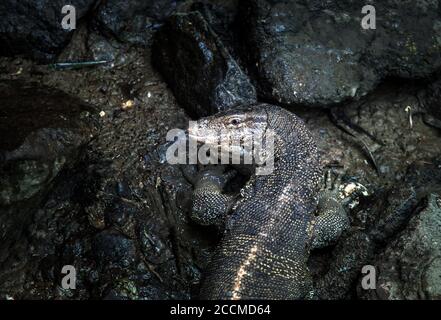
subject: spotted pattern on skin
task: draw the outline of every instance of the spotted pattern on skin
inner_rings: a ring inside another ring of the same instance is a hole
[[[228,129],[233,134],[239,135],[245,131],[261,135],[264,142],[267,129],[271,129],[276,135],[274,150],[274,172],[268,175],[253,175],[241,192],[241,198],[233,205],[218,202],[221,197],[213,194],[215,206],[232,208],[228,219],[225,233],[206,271],[200,294],[201,299],[308,299],[314,290],[311,276],[307,266],[307,261],[314,242],[321,245],[332,237],[341,234],[340,230],[327,231],[327,227],[331,228],[341,228],[341,223],[333,216],[334,208],[327,209],[325,201],[318,201],[319,184],[322,174],[319,164],[319,156],[315,141],[302,120],[295,115],[277,106],[266,104],[258,104],[247,106],[242,106],[199,120],[197,124],[199,130],[208,130],[215,133]],[[205,201],[210,202],[206,186],[194,192],[205,193]],[[316,216],[317,203],[327,214]],[[236,119],[233,126],[231,119]]]

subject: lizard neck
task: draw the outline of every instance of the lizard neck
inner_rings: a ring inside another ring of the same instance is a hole
[[[287,112],[276,111],[268,112],[268,122],[267,131],[270,130],[275,134],[273,156],[274,161],[273,170],[269,175],[256,175],[255,183],[260,194],[269,193],[282,198],[286,197],[292,201],[306,201],[313,198],[317,190],[318,184],[321,174],[318,151],[314,140],[302,120],[293,114],[287,114]]]

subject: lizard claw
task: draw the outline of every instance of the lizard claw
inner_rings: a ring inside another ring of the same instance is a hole
[[[321,188],[321,192],[326,192],[334,194],[337,196],[339,192],[339,189],[342,184],[342,175],[336,172],[336,176],[334,180],[333,177],[333,172],[335,172],[331,169],[327,169],[325,173],[324,178],[324,182]]]
[[[365,186],[358,182],[351,181],[347,182],[342,182],[342,174],[336,172],[331,169],[329,169],[325,172],[324,181],[320,192],[332,196],[337,199],[341,202],[343,206],[346,206],[352,209],[359,204],[360,197],[367,197],[369,194],[368,190]],[[333,180],[333,172],[336,176]]]

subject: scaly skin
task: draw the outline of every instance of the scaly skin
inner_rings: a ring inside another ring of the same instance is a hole
[[[276,133],[274,149],[274,171],[268,175],[253,175],[241,193],[242,198],[236,203],[228,220],[224,236],[209,265],[202,286],[200,297],[204,299],[304,299],[313,297],[313,286],[307,263],[311,248],[315,243],[320,247],[332,235],[339,235],[339,232],[325,232],[328,219],[317,219],[314,214],[317,204],[318,183],[321,177],[317,147],[309,131],[297,116],[279,107],[266,104],[260,104],[238,108],[199,120],[196,128],[190,128],[189,133],[191,137],[213,144],[214,138],[199,135],[206,129],[211,129],[214,135],[220,135],[220,131],[226,129],[233,134],[253,133],[265,137],[269,128]],[[207,193],[198,195],[209,201],[209,194],[216,195],[220,190],[207,189]],[[335,219],[330,215],[332,221],[331,226],[335,227]],[[344,223],[336,221],[338,226],[342,227]]]

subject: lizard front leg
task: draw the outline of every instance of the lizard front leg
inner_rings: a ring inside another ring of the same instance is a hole
[[[235,196],[228,194],[224,192],[224,187],[235,175],[235,171],[225,171],[225,167],[221,166],[207,166],[197,173],[194,172],[192,176],[188,176],[188,171],[186,174],[188,178],[194,184],[194,191],[192,197],[192,207],[190,217],[197,224],[206,226],[213,225],[222,226],[228,213],[231,209],[235,202]]]
[[[344,230],[345,231],[350,226],[347,214],[340,202],[338,195],[338,191],[339,179],[337,179],[333,187],[331,180],[331,173],[328,171],[325,178],[325,185],[318,196],[318,204],[316,212],[319,214],[313,219],[313,231],[312,236],[311,249],[316,249],[325,247],[336,242]]]

